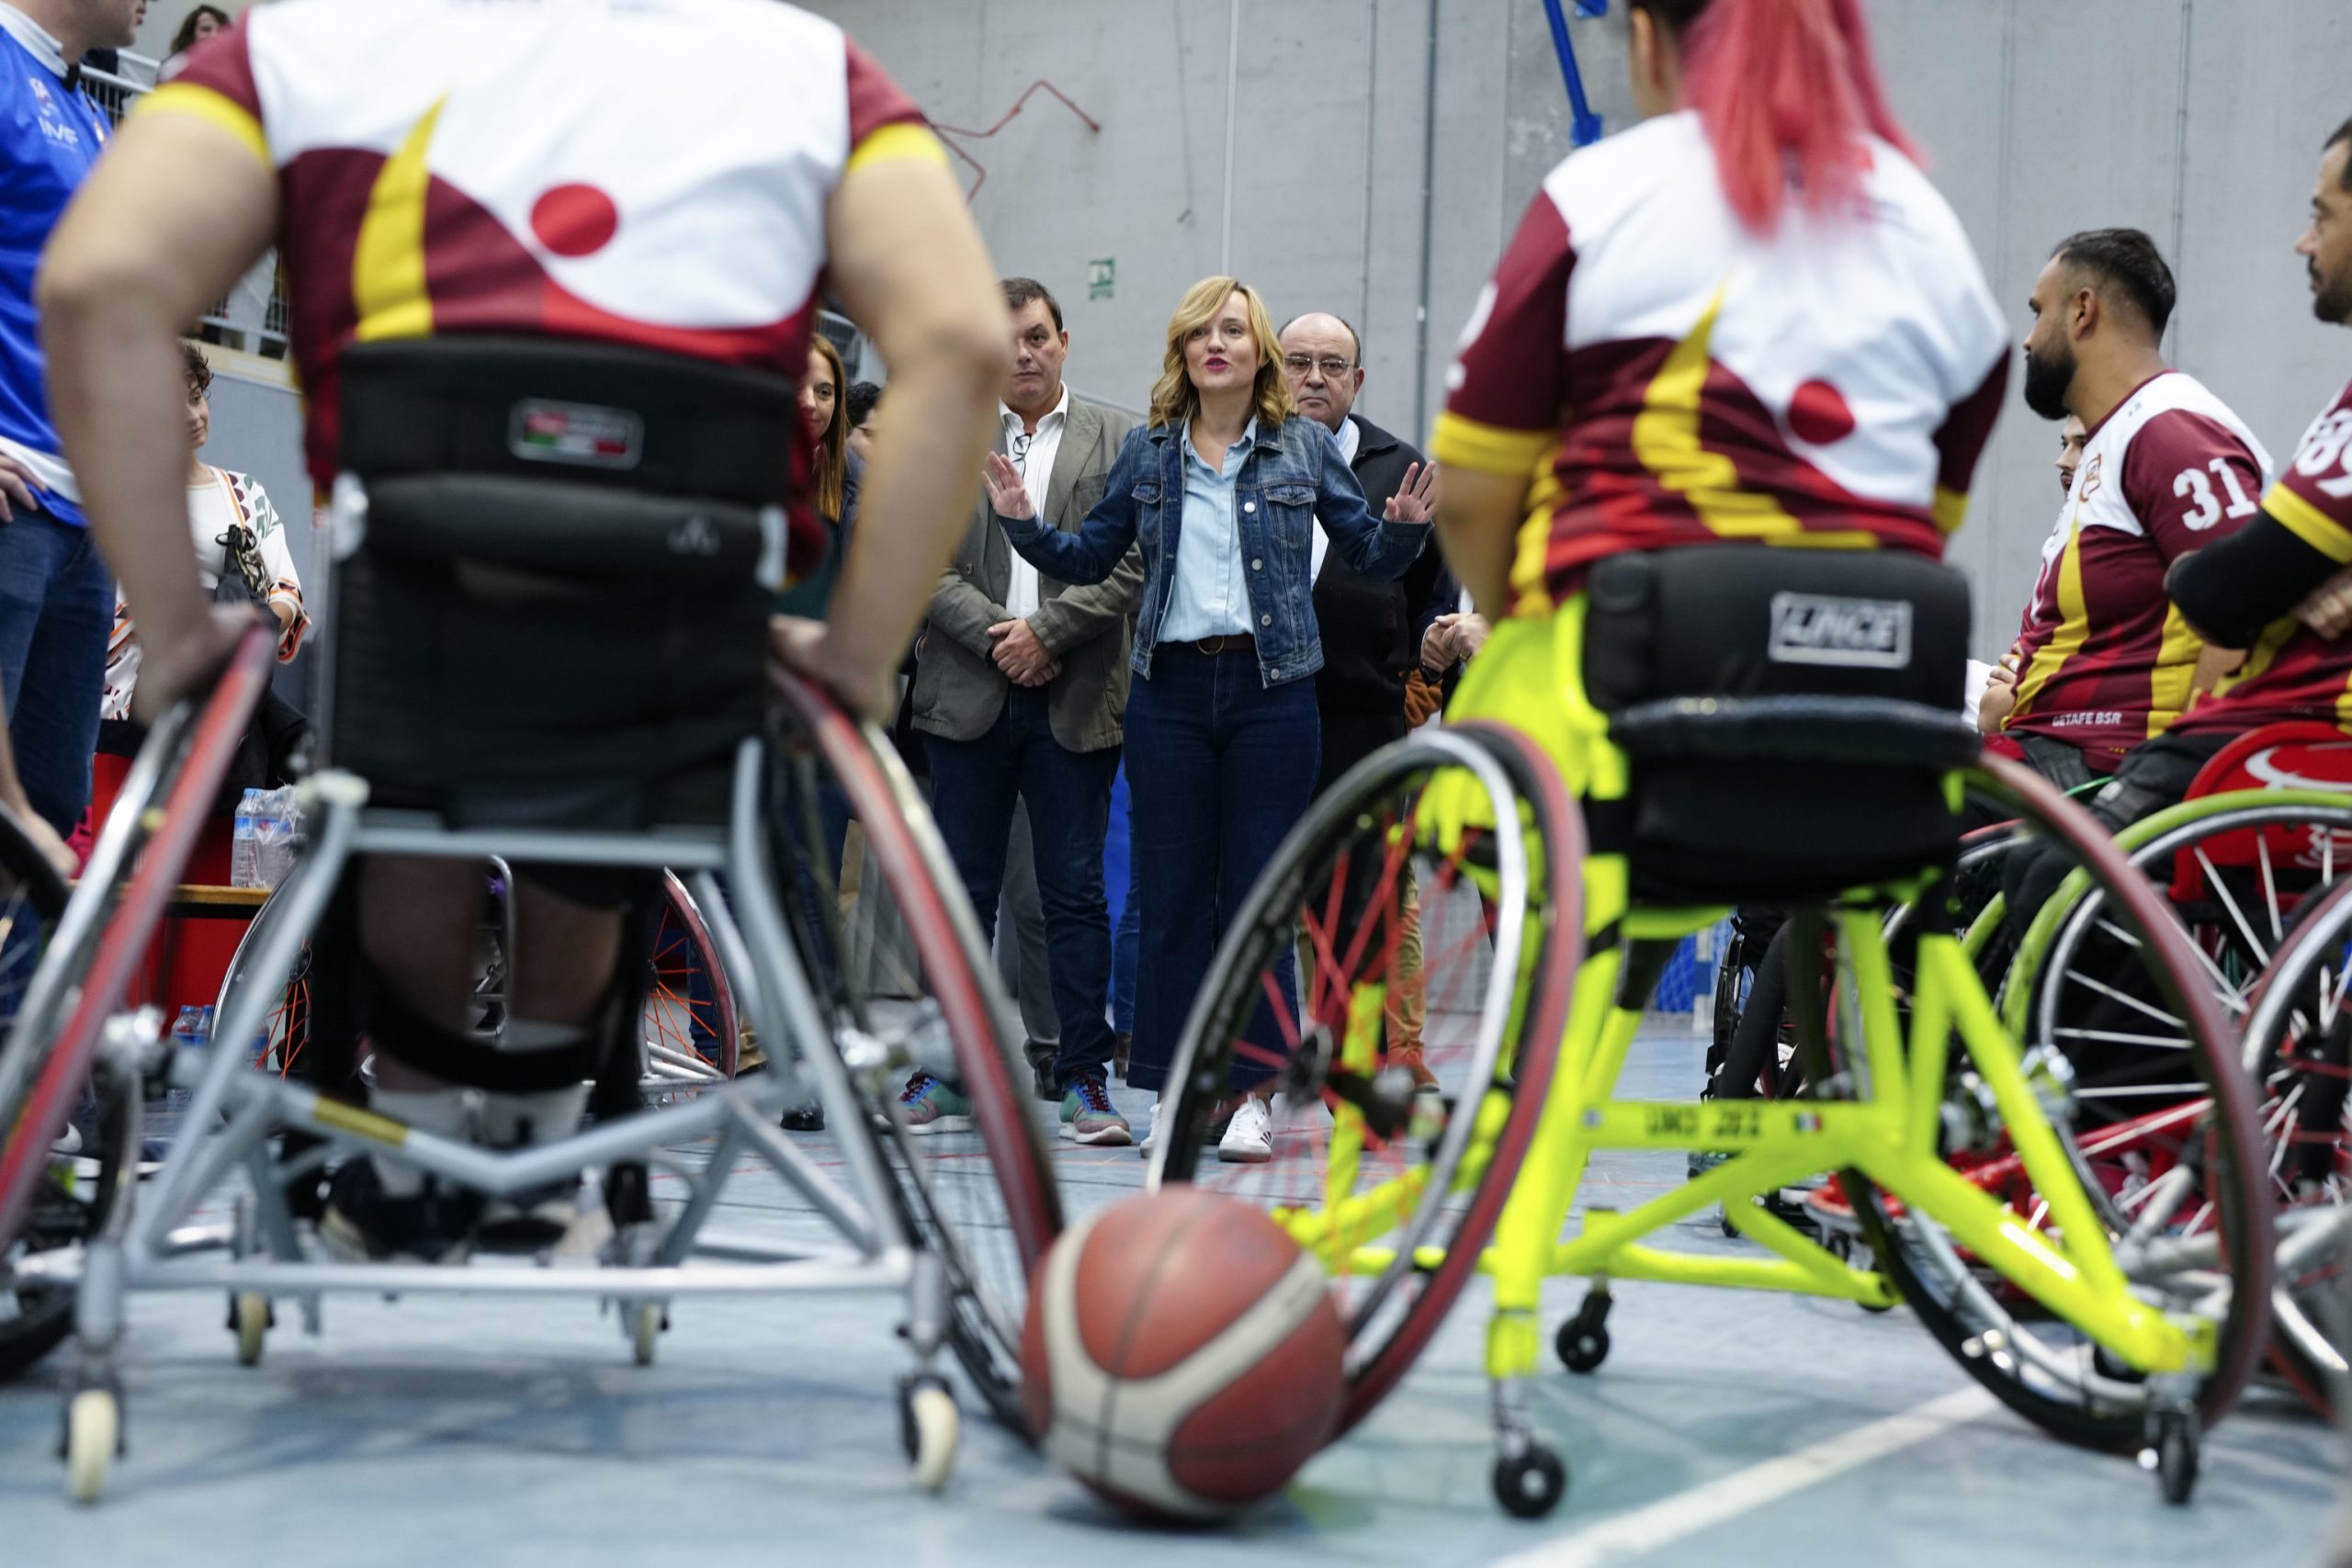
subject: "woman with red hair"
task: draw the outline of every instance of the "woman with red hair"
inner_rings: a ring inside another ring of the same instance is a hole
[[[1794,570],[1792,552],[1876,550],[1939,559],[1999,408],[2008,371],[2004,327],[1960,222],[1921,172],[1879,85],[1859,0],[1630,0],[1631,71],[1642,123],[1568,157],[1546,177],[1472,314],[1430,448],[1441,468],[1439,525],[1452,566],[1496,629],[1451,710],[1505,717],[1553,740],[1573,787],[1584,773],[1552,671],[1561,635],[1582,642],[1585,580],[1598,563],[1625,554],[1736,546],[1766,570]]]
[[[2007,334],[1960,222],[1918,168],[1879,87],[1858,0],[1629,0],[1630,61],[1640,124],[1571,155],[1547,175],[1471,315],[1430,450],[1440,469],[1437,520],[1449,562],[1494,628],[1448,706],[1448,717],[1504,719],[1555,758],[1592,835],[1581,916],[1604,963],[1580,979],[1563,1069],[1612,1072],[1583,987],[1606,979],[1618,1005],[1639,1009],[1657,971],[1613,953],[1633,901],[1703,908],[1744,899],[1813,900],[1906,876],[1955,851],[1959,827],[1940,768],[1909,755],[1938,707],[1960,728],[1968,623],[1965,583],[1935,564],[1961,513],[2007,383]],[[1544,1273],[1582,1155],[1526,1166],[1498,1223],[1489,1358],[1502,1450],[1495,1484],[1514,1513],[1544,1512],[1563,1485],[1557,1461],[1532,1440],[1523,1404]],[[1853,714],[1819,698],[1877,697],[1917,727],[1885,724],[1836,763],[1791,760],[1792,728]],[[1547,1112],[1584,1109],[1587,1089],[1554,1087]]]

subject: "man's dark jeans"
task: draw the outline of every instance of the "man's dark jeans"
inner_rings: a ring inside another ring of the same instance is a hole
[[[977,740],[958,741],[925,735],[932,775],[933,814],[963,880],[985,937],[992,940],[1015,801],[1027,803],[1054,1001],[1062,1036],[1054,1072],[1064,1086],[1082,1067],[1108,1068],[1114,1047],[1104,1009],[1111,974],[1111,929],[1102,866],[1111,790],[1121,755],[1116,748],[1083,752],[1068,750],[1051,734],[1048,692],[1042,688],[1014,687],[994,727]]]
[[[62,836],[72,832],[89,802],[114,598],[111,578],[86,529],[64,524],[45,513],[19,511],[12,521],[0,525],[0,679],[17,766],[32,807]]]

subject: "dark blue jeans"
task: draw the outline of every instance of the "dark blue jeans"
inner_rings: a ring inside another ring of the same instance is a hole
[[[1171,645],[1156,650],[1151,675],[1132,683],[1125,743],[1132,795],[1133,875],[1142,915],[1129,1085],[1157,1090],[1163,1087],[1175,1045],[1226,928],[1282,840],[1310,804],[1318,773],[1320,730],[1312,677],[1264,688],[1254,653],[1243,650],[1212,657]],[[1263,1079],[1284,1051],[1283,1035],[1262,1001],[1243,1036],[1250,1045],[1236,1062],[1237,1083]],[[1286,948],[1276,967],[1278,987],[1295,997],[1295,962]]]
[[[89,803],[107,645],[115,609],[112,580],[86,529],[64,524],[45,513],[20,513],[0,527],[0,682],[17,766],[32,807],[62,835],[70,834]]]
[[[1115,748],[1084,752],[1068,750],[1052,736],[1048,693],[1043,688],[1013,687],[992,729],[976,740],[958,741],[925,735],[932,776],[933,813],[987,937],[992,941],[1015,799],[1027,803],[1055,1010],[1062,1030],[1055,1073],[1065,1085],[1080,1067],[1107,1067],[1114,1048],[1103,1007],[1110,981],[1111,930],[1102,867],[1111,789],[1120,757]]]

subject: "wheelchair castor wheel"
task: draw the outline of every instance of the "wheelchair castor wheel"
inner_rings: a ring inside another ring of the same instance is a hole
[[[232,1294],[230,1304],[228,1325],[235,1334],[238,1362],[246,1368],[257,1365],[262,1358],[266,1333],[274,1325],[274,1309],[268,1298],[257,1292],[242,1292]]]
[[[1562,1325],[1555,1337],[1555,1351],[1569,1372],[1583,1374],[1596,1371],[1607,1359],[1611,1344],[1605,1324],[1613,1300],[1607,1291],[1597,1288],[1589,1293],[1577,1314]]]
[[[956,1403],[945,1382],[934,1373],[922,1373],[901,1380],[899,1393],[902,1447],[916,1483],[923,1491],[935,1493],[943,1489],[953,1465],[957,1445],[960,1417]]]
[[[1493,1489],[1498,1504],[1509,1513],[1519,1518],[1534,1519],[1548,1516],[1565,1495],[1567,1481],[1566,1465],[1555,1452],[1541,1444],[1532,1442],[1519,1453],[1499,1456],[1493,1470]]]
[[[120,1402],[113,1388],[89,1385],[74,1393],[66,1404],[62,1446],[68,1471],[68,1495],[76,1504],[94,1504],[102,1493],[112,1461],[124,1451]]]
[[[2201,1451],[2201,1436],[2198,1415],[2192,1407],[2162,1410],[2153,1417],[2152,1445],[2139,1455],[2142,1465],[2156,1473],[2164,1501],[2177,1506],[2188,1503],[2198,1480]]]

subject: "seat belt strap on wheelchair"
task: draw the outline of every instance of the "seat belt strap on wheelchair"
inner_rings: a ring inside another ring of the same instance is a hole
[[[657,899],[635,898],[622,910],[622,927],[613,981],[605,1004],[588,1028],[595,1032],[599,1055],[589,1110],[600,1120],[614,1119],[642,1109],[644,1072],[643,1010],[651,984],[650,967],[654,932],[662,910]]]
[[[453,1084],[505,1094],[532,1094],[575,1085],[596,1077],[603,1055],[603,1030],[581,1029],[560,1043],[526,1050],[500,1049],[489,1039],[444,1030],[417,1013],[379,980],[368,987],[369,1035],[376,1048],[412,1068]]]
[[[1791,911],[1785,953],[1788,977],[1786,1003],[1794,1022],[1800,1064],[1807,1080],[1816,1086],[1826,1083],[1831,1068],[1826,1025],[1826,998],[1822,982],[1825,923],[1819,908],[1807,907]]]
[[[1677,949],[1678,943],[1640,939],[1629,943],[1616,1003],[1622,1010],[1642,1011]]]
[[[1636,806],[1630,796],[1604,800],[1588,797],[1579,803],[1586,823],[1591,852],[1597,854],[1631,854],[1635,835]]]

